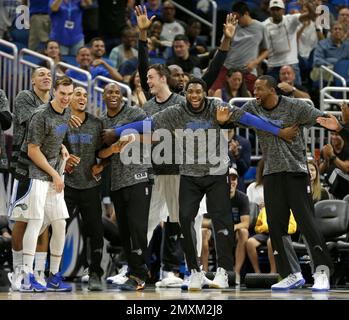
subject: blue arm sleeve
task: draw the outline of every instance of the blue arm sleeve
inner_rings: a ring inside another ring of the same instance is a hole
[[[245,112],[243,116],[240,118],[239,122],[244,125],[247,126],[254,127],[259,130],[265,131],[277,136],[280,130],[280,128],[275,125],[270,123],[263,119],[253,115],[247,112]]]
[[[122,134],[123,131],[127,129],[132,129],[136,131],[141,134],[144,133],[150,133],[153,129],[154,131],[154,124],[151,118],[146,118],[145,120],[133,122],[119,127],[116,127],[115,130],[116,137],[119,138]],[[145,129],[150,129],[150,131],[144,130]]]

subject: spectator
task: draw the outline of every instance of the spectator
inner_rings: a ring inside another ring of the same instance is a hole
[[[45,45],[45,47],[44,52],[46,56],[50,57],[53,61],[56,66],[61,60],[61,54],[60,47],[58,42],[54,40],[48,40]],[[59,66],[55,68],[58,75],[64,75],[66,68]],[[50,69],[50,67],[47,61],[43,61],[40,65]]]
[[[251,145],[248,139],[235,134],[235,129],[230,129],[228,133],[229,145],[229,152],[228,154],[230,159],[231,167],[236,168],[237,172],[240,177],[238,180],[238,190],[245,192],[246,188],[243,177],[249,168],[251,163]]]
[[[340,9],[338,15],[338,22],[342,24],[344,32],[343,41],[349,41],[349,8],[345,7],[344,7]]]
[[[202,54],[207,52],[207,45],[205,41],[200,37],[201,29],[202,29],[200,21],[199,21],[195,19],[190,19],[187,24],[187,29],[186,34],[189,40],[190,44],[190,54]]]
[[[231,69],[227,72],[226,77],[225,85],[223,88],[220,95],[215,94],[215,96],[221,97],[223,101],[228,102],[233,98],[238,97],[250,97],[252,96],[250,92],[248,90],[245,81],[244,77],[244,73],[241,70]]]
[[[174,37],[173,46],[174,53],[173,57],[169,58],[165,64],[170,65],[174,64],[178,65],[182,68],[184,72],[190,73],[197,77],[201,77],[201,66],[202,62],[200,60],[197,56],[191,55],[189,51],[190,45],[188,37],[183,34],[181,35],[177,35]]]
[[[84,45],[84,36],[82,28],[82,9],[92,4],[92,0],[50,0],[49,3],[50,10],[49,11],[52,25],[51,30],[50,39],[56,40],[61,46],[61,51],[62,55],[76,55],[79,48]]]
[[[241,269],[244,263],[246,256],[246,245],[249,235],[248,231],[249,225],[249,201],[247,195],[237,189],[238,181],[238,172],[233,168],[229,168],[230,190],[230,196],[232,215],[235,237],[236,244],[235,255],[235,283],[240,285],[240,277]]]
[[[315,9],[312,3],[308,1],[304,4],[308,10],[303,12],[302,14],[291,14],[284,15],[285,11],[285,3],[281,0],[271,0],[269,5],[271,17],[262,23],[266,27],[266,31],[269,41],[268,74],[272,76],[276,79],[278,79],[280,68],[284,65],[291,65],[295,71],[296,77],[295,83],[299,85],[301,84],[301,79],[297,54],[297,29],[301,22],[310,17],[312,18],[315,14]]]
[[[219,75],[217,80],[214,84],[212,89],[215,90],[222,87],[227,71],[232,68],[242,70],[244,74],[247,87],[250,92],[253,92],[254,86],[254,82],[256,81],[257,73],[257,68],[264,59],[268,56],[267,41],[265,33],[265,29],[261,22],[258,21],[251,18],[250,14],[250,10],[247,4],[242,1],[233,4],[232,11],[233,13],[238,20],[238,26],[236,31],[236,35],[233,40],[223,67]]]
[[[49,40],[49,36],[51,27],[51,21],[49,15],[49,9],[47,0],[39,0],[35,1],[29,1],[30,19],[30,24],[29,35],[28,48],[31,50],[36,51]],[[24,0],[21,2],[25,5],[28,5],[28,0]]]
[[[300,85],[295,84],[296,75],[292,66],[288,65],[287,65],[280,67],[279,76],[280,82],[277,87],[281,90],[281,94],[287,96],[297,98],[303,98],[310,99],[310,97],[305,88]]]
[[[127,28],[123,30],[122,35],[122,44],[112,49],[109,58],[113,66],[117,69],[125,62],[133,58],[137,58],[138,56],[138,51],[139,50],[135,49],[136,45],[137,35],[134,29],[130,28]]]
[[[175,36],[179,34],[184,34],[186,29],[182,26],[183,22],[181,23],[177,20],[175,18],[176,13],[176,9],[174,5],[171,1],[164,1],[164,2],[162,6],[162,14],[163,26],[162,31],[160,36],[162,41],[163,40],[173,42]]]
[[[311,78],[314,82],[319,79],[319,68],[323,65],[331,68],[335,65],[337,61],[348,58],[349,56],[349,43],[343,42],[344,32],[343,26],[338,21],[332,25],[331,31],[331,37],[319,42],[316,47],[314,53],[313,69],[311,73]],[[328,77],[327,80],[331,80]]]
[[[346,141],[336,132],[331,132],[331,143],[324,146],[321,151],[322,155],[322,160],[319,167],[320,173],[326,175],[326,180],[330,186],[329,190],[332,195],[336,198],[343,199],[346,194],[348,194],[349,186],[349,148],[348,141]]]
[[[146,101],[146,98],[144,92],[142,88],[138,71],[135,71],[131,76],[129,83],[129,85],[132,91],[132,104],[140,107],[144,107],[143,106]]]
[[[317,164],[313,159],[309,159],[307,162],[308,167],[309,171],[310,179],[312,190],[312,194],[314,203],[315,203],[322,200],[326,200],[330,198],[329,194],[327,190],[321,186],[319,168]]]
[[[78,51],[77,55],[76,60],[80,68],[90,72],[93,79],[100,75],[106,77],[113,79],[117,81],[121,81],[122,77],[115,69],[108,65],[105,61],[101,59],[95,59],[92,64],[92,59],[90,49],[86,47],[81,47]],[[66,73],[66,75],[74,79],[81,81],[87,81],[87,80],[85,75],[74,70],[69,69]]]
[[[105,43],[103,39],[99,37],[97,37],[92,39],[91,39],[90,43],[91,45],[90,50],[93,62],[94,60],[101,59],[105,61],[105,62],[112,66],[113,65],[111,61],[107,58],[105,58],[105,54],[106,52],[105,47]]]
[[[104,39],[106,48],[106,53],[109,54],[114,47],[118,46],[121,42],[121,38],[122,32],[127,26],[126,16],[127,0],[98,0],[99,14],[98,19],[100,36]]]
[[[99,36],[99,32],[98,28],[99,24],[98,20],[99,16],[99,11],[98,7],[97,0],[92,0],[92,4],[84,9],[83,14],[82,22],[83,26],[84,39],[85,43],[89,43],[92,39]]]

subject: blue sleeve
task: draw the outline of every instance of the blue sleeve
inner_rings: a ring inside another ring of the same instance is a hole
[[[116,127],[115,130],[116,137],[119,138],[122,134],[124,130],[131,129],[136,131],[141,134],[146,133],[150,133],[153,129],[154,131],[154,124],[151,118],[147,118],[144,120],[138,121],[130,123],[127,124],[119,127]]]
[[[254,127],[259,130],[265,131],[270,133],[276,136],[278,136],[280,129],[280,128],[273,124],[263,119],[253,115],[247,112],[245,112],[243,116],[240,118],[239,122],[245,126]]]

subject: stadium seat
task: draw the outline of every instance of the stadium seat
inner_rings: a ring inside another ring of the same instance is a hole
[[[79,65],[76,60],[76,56],[72,55],[63,55],[61,59],[64,62],[74,66],[79,66]]]
[[[345,78],[345,79],[348,85],[349,81],[349,59],[342,59],[344,60],[340,60],[335,64],[334,68],[334,72],[338,73],[340,75]],[[335,78],[334,81],[335,86],[342,86],[342,84],[339,80]]]

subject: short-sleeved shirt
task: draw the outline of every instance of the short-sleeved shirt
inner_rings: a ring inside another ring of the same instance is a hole
[[[299,127],[299,132],[295,140],[291,144],[278,137],[266,132],[257,130],[257,133],[265,162],[264,175],[283,172],[304,173],[308,173],[306,158],[306,147],[303,135],[303,128],[315,125],[317,117],[323,116],[322,112],[303,101],[296,99],[283,96],[279,96],[279,100],[277,105],[272,110],[268,110],[257,104],[256,101],[250,101],[243,105],[242,109],[250,113],[260,117],[282,128],[288,127],[297,124]]]
[[[290,65],[298,63],[298,59],[297,28],[301,23],[299,19],[300,14],[293,14],[291,15],[284,15],[282,21],[277,24],[273,23],[271,18],[269,18],[263,22],[264,27],[265,25],[267,35],[268,43],[269,54],[268,59],[268,67],[279,67],[285,65]]]
[[[26,144],[22,146],[22,151],[26,152],[27,150],[28,144],[32,144],[40,146],[40,150],[46,158],[48,162],[54,169],[58,170],[60,157],[61,146],[68,129],[68,124],[71,114],[70,109],[65,109],[63,113],[61,114],[55,111],[50,102],[49,104],[44,105],[34,112],[29,124],[27,135]],[[52,181],[52,177],[38,167],[32,162],[29,165],[29,178],[31,178],[46,181]]]
[[[238,190],[236,190],[234,197],[230,199],[231,203],[231,207],[232,217],[234,224],[237,224],[241,222],[240,216],[249,215],[249,200],[246,194]]]
[[[116,191],[122,188],[153,180],[151,161],[151,145],[144,145],[136,143],[132,143],[132,150],[133,151],[127,152],[125,147],[124,155],[119,153],[111,155],[111,191]],[[106,128],[118,127],[132,122],[144,120],[146,117],[146,113],[141,108],[134,106],[127,106],[124,104],[118,114],[113,117],[106,115],[102,118],[103,127]],[[133,161],[130,163],[126,163],[123,157],[127,156],[129,160],[130,159],[137,159],[137,161]],[[129,156],[131,156],[130,152],[132,152],[132,158]]]
[[[102,145],[101,137],[102,129],[102,121],[91,114],[86,112],[86,117],[80,128],[68,128],[68,131],[63,143],[67,148],[70,154],[80,157],[80,163],[75,167],[72,173],[65,175],[65,184],[70,187],[81,190],[95,187],[99,185],[99,184],[92,175],[92,166],[96,164],[96,152],[101,149]]]
[[[227,69],[235,68],[236,69],[245,69],[247,63],[257,58],[260,51],[268,48],[268,45],[266,37],[265,29],[262,23],[254,19],[251,25],[244,27],[238,26],[234,37],[231,43],[231,47],[225,60],[224,65]],[[256,69],[252,72],[257,75]]]
[[[183,157],[179,167],[181,175],[185,175],[199,177],[210,175],[221,175],[226,174],[229,162],[228,149],[228,142],[224,137],[220,126],[216,119],[216,108],[220,105],[220,101],[206,99],[204,107],[202,111],[198,112],[192,109],[187,103],[183,103],[170,107],[153,115],[152,118],[155,130],[160,129],[166,129],[174,133],[177,140],[177,144],[181,152],[179,159]],[[230,111],[232,111],[231,121],[237,123],[245,112],[235,107]],[[205,143],[202,143],[204,138]]]

